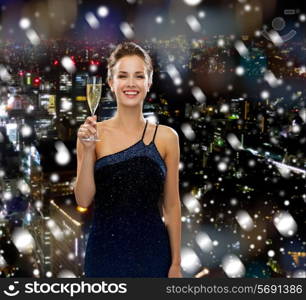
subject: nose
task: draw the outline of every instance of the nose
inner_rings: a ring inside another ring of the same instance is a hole
[[[135,86],[134,79],[133,75],[132,77],[131,75],[128,79],[128,83],[127,81],[128,85],[129,86]]]

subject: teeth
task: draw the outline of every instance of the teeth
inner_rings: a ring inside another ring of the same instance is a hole
[[[124,92],[125,94],[130,95],[135,95],[139,92]]]

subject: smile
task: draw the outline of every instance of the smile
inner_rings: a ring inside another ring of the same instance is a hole
[[[127,95],[136,95],[140,93],[137,91],[124,91],[124,94]]]
[[[133,99],[136,98],[139,93],[139,91],[133,90],[128,90],[123,92],[127,98]]]

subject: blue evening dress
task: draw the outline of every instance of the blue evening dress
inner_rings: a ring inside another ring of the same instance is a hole
[[[163,198],[164,183],[167,170],[166,165],[159,152],[154,142],[158,125],[157,123],[152,141],[147,146],[143,140],[148,122],[146,122],[142,137],[138,142],[123,150],[97,159],[94,169],[96,192],[94,202],[94,212],[86,247],[84,271],[86,277],[123,277],[127,278],[138,277],[167,277],[171,262],[171,252],[168,232],[161,216],[160,209]]]

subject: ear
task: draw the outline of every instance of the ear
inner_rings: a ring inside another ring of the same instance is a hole
[[[112,93],[113,91],[113,80],[111,79],[108,80],[108,85],[110,86]]]
[[[147,91],[148,93],[151,87],[152,83],[152,82],[149,82],[147,87]]]

